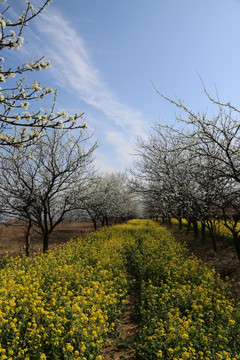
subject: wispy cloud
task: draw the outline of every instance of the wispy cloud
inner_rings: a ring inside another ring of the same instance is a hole
[[[113,92],[102,78],[98,70],[94,65],[83,39],[56,8],[49,9],[39,18],[37,24],[38,30],[44,37],[45,48],[43,49],[47,56],[53,62],[54,66],[53,70],[59,86],[70,89],[75,92],[75,96],[79,97],[88,104],[101,111],[121,130],[128,133],[128,136],[133,135],[140,134],[145,132],[145,123],[143,114],[118,100]]]
[[[76,102],[76,108],[79,108],[78,99],[86,103],[89,107],[87,107],[86,119],[91,130],[95,131],[95,135],[99,141],[100,147],[96,153],[96,166],[105,171],[114,171],[121,170],[131,166],[132,159],[131,154],[134,150],[137,135],[145,136],[147,132],[147,122],[142,112],[121,101],[115,94],[98,69],[91,56],[91,51],[81,36],[72,25],[57,8],[51,5],[42,15],[37,17],[34,23],[36,28],[30,27],[25,30],[27,37],[26,43],[20,51],[23,56],[39,58],[44,54],[49,61],[53,64],[52,68],[48,70],[49,74],[54,76],[58,88],[61,93],[68,91]],[[69,108],[64,107],[70,114],[74,101],[69,104]],[[99,116],[93,117],[98,112]]]

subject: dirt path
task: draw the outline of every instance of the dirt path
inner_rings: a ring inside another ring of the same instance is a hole
[[[103,350],[102,354],[103,360],[135,360],[135,355],[134,350],[132,346],[133,344],[134,338],[138,331],[138,325],[134,317],[134,308],[136,301],[136,294],[135,290],[132,290],[126,299],[126,311],[120,326],[120,336],[117,338],[110,338],[111,345]]]

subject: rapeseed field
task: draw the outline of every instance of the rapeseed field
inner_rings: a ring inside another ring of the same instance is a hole
[[[133,280],[136,284],[138,295],[136,308],[139,318],[139,332],[134,340],[136,359],[144,360],[161,359],[240,359],[240,305],[230,299],[230,290],[219,278],[214,271],[209,269],[194,257],[189,257],[184,248],[178,244],[167,230],[150,221],[132,220],[126,224],[109,227],[79,239],[74,239],[61,248],[50,251],[45,255],[36,255],[32,258],[7,258],[5,267],[0,272],[0,360],[37,360],[41,359],[52,360],[69,359],[82,360],[103,360],[102,349],[108,345],[110,335],[116,333],[123,314],[126,296]]]

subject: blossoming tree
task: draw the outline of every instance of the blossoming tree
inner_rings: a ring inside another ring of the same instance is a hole
[[[86,196],[86,192],[87,180],[90,176],[91,171],[92,155],[98,144],[94,143],[87,148],[86,143],[89,139],[82,130],[78,136],[71,135],[68,130],[54,130],[47,132],[33,144],[29,147],[18,148],[10,147],[9,152],[9,156],[1,159],[0,167],[1,171],[0,193],[3,200],[3,212],[7,218],[20,219],[26,221],[28,225],[26,239],[28,239],[32,225],[42,237],[43,241],[43,252],[48,251],[49,236],[57,225],[63,221],[68,214],[79,208]],[[29,245],[26,240],[26,253],[29,254]]]
[[[199,156],[193,149],[192,137],[187,138],[187,133],[184,142],[184,146],[182,137],[178,134],[176,129],[172,129],[167,126],[156,123],[152,132],[147,140],[138,139],[136,151],[138,157],[135,162],[135,170],[133,171],[137,179],[134,184],[137,191],[142,193],[145,205],[149,215],[153,216],[159,215],[165,221],[172,217],[178,219],[181,230],[182,222],[182,218],[186,219],[188,223],[188,232],[192,224],[195,237],[198,237],[198,222],[202,223],[202,239],[204,242],[206,225],[211,235],[213,235],[212,228],[213,220],[219,212],[229,195],[226,190],[229,181],[222,179],[220,183],[215,173],[216,163],[215,159],[204,158]],[[216,252],[217,246],[214,237],[212,237],[213,248]]]
[[[87,218],[90,218],[93,223],[95,229],[97,229],[97,223],[100,222],[102,226],[106,225],[106,226],[122,222],[137,216],[139,210],[136,198],[131,190],[129,186],[129,180],[124,172],[116,174],[110,173],[111,174],[96,175],[90,180],[85,199],[82,203],[82,209],[83,213],[87,214]]]
[[[167,98],[156,89],[157,93],[163,98],[180,109],[180,113],[177,117],[178,123],[174,126],[157,124],[153,129],[153,135],[150,135],[147,141],[138,140],[137,151],[139,158],[136,162],[136,176],[143,179],[149,188],[142,189],[150,196],[154,189],[158,203],[160,193],[162,199],[166,200],[169,216],[178,217],[179,206],[183,217],[193,224],[197,231],[197,221],[201,221],[203,228],[206,224],[211,235],[213,225],[216,218],[220,218],[231,233],[238,258],[240,259],[240,163],[239,159],[240,137],[239,109],[230,103],[223,103],[210,96],[203,84],[204,90],[212,105],[217,107],[216,114],[209,116],[208,112],[197,113],[190,109],[179,99],[175,100]],[[214,250],[218,249],[212,237]]]
[[[4,55],[0,60],[0,146],[3,150],[11,146],[26,146],[39,137],[46,128],[66,128],[70,129],[77,128],[86,128],[87,124],[84,122],[78,123],[79,117],[81,120],[84,114],[76,114],[70,117],[65,111],[57,112],[55,110],[57,90],[53,96],[52,104],[49,110],[45,111],[40,108],[36,111],[34,105],[36,101],[44,99],[45,96],[53,94],[53,89],[46,86],[44,87],[36,79],[30,84],[26,83],[28,73],[41,71],[51,66],[50,62],[44,60],[44,57],[21,64],[15,67],[8,63],[4,63]],[[0,51],[4,54],[5,50],[16,51],[22,46],[24,41],[23,32],[24,28],[50,4],[52,0],[45,0],[39,8],[35,9],[30,1],[25,1],[25,7],[21,14],[15,19],[14,12],[11,12],[6,0],[1,0],[0,5]]]

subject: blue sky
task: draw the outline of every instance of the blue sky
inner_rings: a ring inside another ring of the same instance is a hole
[[[150,81],[165,95],[171,97],[180,97],[188,106],[196,111],[200,111],[209,106],[211,115],[211,105],[203,94],[201,83],[197,73],[201,75],[209,92],[215,96],[215,84],[220,98],[240,107],[240,0],[167,0],[123,0],[119,1],[107,0],[54,0],[42,15],[30,23],[24,34],[25,42],[18,56],[20,61],[30,57],[37,58],[44,54],[52,64],[51,69],[36,74],[36,79],[44,84],[59,89],[58,107],[72,114],[85,112],[85,120],[89,126],[88,133],[94,132],[94,136],[99,142],[99,148],[96,152],[96,165],[100,171],[119,171],[131,166],[137,136],[146,137],[154,122],[174,123],[175,115],[173,107],[157,95]],[[12,0],[8,2],[16,10],[16,2]],[[41,4],[41,0],[36,0],[36,4]]]

